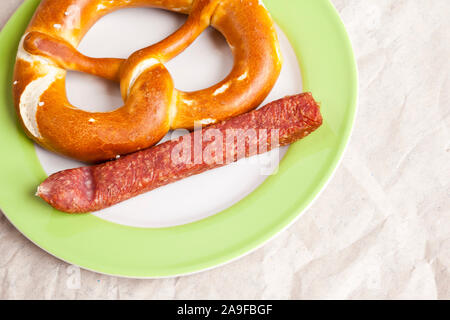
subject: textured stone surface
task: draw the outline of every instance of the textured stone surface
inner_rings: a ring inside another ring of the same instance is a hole
[[[356,125],[348,151],[334,178],[316,202],[299,221],[267,245],[242,259],[214,270],[183,278],[158,280],[129,280],[101,275],[70,266],[39,249],[27,240],[0,213],[0,298],[65,298],[122,299],[205,298],[229,299],[294,298],[450,298],[450,39],[449,0],[422,1],[402,0],[333,0],[347,27],[354,45],[360,73],[360,100]],[[0,6],[0,27],[4,24],[22,0],[2,0]]]

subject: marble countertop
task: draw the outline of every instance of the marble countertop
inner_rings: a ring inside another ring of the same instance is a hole
[[[245,257],[222,267],[192,276],[159,280],[137,280],[112,277],[78,269],[54,258],[23,237],[0,212],[0,299],[241,299],[285,299],[428,298],[450,299],[450,38],[449,1],[332,0],[343,18],[353,43],[358,63],[360,79],[359,109],[352,139],[342,163],[331,182],[314,204],[296,223],[264,247]],[[0,28],[23,0],[2,0],[0,6]]]

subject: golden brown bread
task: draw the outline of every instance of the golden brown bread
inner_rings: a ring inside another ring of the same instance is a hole
[[[45,148],[82,161],[97,162],[110,159],[155,145],[171,129],[185,128],[191,129],[196,121],[206,125],[230,118],[256,108],[268,94],[278,78],[281,68],[281,59],[277,37],[273,22],[261,2],[253,0],[42,0],[20,44],[15,69],[13,90],[16,109],[25,130],[30,137]],[[104,15],[120,8],[143,6],[156,7],[189,14],[187,21],[181,28],[164,40],[134,53],[127,60],[106,58],[101,59],[87,57],[78,52],[76,48],[84,35],[95,22]],[[176,90],[171,76],[163,64],[181,52],[195,40],[210,24],[223,34],[231,47],[235,58],[235,64],[230,74],[221,82],[209,88],[193,92],[184,92]],[[120,82],[124,106],[111,112],[88,112],[71,105],[66,97],[65,82],[66,70],[74,70],[95,75]]]

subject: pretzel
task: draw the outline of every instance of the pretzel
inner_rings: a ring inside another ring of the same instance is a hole
[[[152,146],[161,140],[170,129],[192,129],[195,121],[206,126],[255,109],[264,99],[273,87],[280,73],[282,60],[273,21],[262,3],[255,0],[43,0],[38,8],[19,45],[14,75],[13,90],[16,110],[27,135],[45,148],[72,158],[88,162],[100,162]],[[94,58],[83,55],[76,48],[85,34],[98,19],[115,10],[126,7],[145,7],[161,8],[190,15],[184,25],[164,40],[134,53],[127,60],[111,58]],[[184,50],[210,25],[222,33],[231,47],[235,60],[231,73],[221,82],[209,88],[193,92],[183,92],[174,88],[174,82],[164,64]],[[66,97],[65,78],[67,70],[83,72],[119,82],[125,105],[111,112],[88,112],[71,105]]]

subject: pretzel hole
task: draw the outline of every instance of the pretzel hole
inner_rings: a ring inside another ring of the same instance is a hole
[[[68,71],[66,78],[66,92],[69,102],[73,105],[83,110],[91,112],[107,112],[112,111],[120,107],[124,104],[123,100],[121,96],[120,87],[118,83],[80,72]]]
[[[126,58],[134,52],[162,40],[177,30],[186,21],[187,15],[151,8],[127,8],[110,13],[99,20],[88,32],[78,47],[79,51],[88,56],[95,57],[107,57]],[[233,68],[233,57],[230,49],[223,36],[212,28],[207,28],[196,41],[178,56],[165,65],[172,75],[177,89],[185,91],[193,91],[209,87],[217,83],[226,77]],[[90,75],[69,71],[66,80],[67,96],[70,102],[81,109],[93,112],[102,112],[111,111],[123,105],[118,84]]]
[[[185,50],[178,56],[165,64],[167,68],[173,76],[175,87],[179,90],[190,92],[207,88],[216,84],[223,80],[232,71],[234,59],[230,48],[222,34],[210,26],[198,37],[194,43]]]

